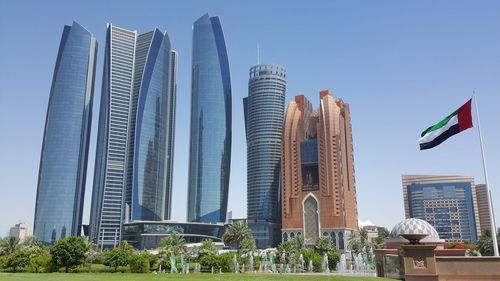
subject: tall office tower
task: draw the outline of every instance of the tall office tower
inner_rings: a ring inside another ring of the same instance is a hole
[[[224,37],[219,17],[210,17],[206,13],[193,24],[193,43],[192,66],[190,147],[189,162],[188,197],[187,220],[193,222],[225,222],[227,207],[230,170],[231,150],[231,90],[229,66]]]
[[[64,26],[54,71],[47,112],[44,136],[40,161],[34,223],[34,234],[36,238],[45,243],[52,243],[67,236],[75,236],[80,235],[85,189],[86,173],[91,124],[93,92],[97,51],[97,42],[90,32],[74,21],[72,26]]]
[[[317,111],[313,111],[311,103],[303,96],[296,96],[294,101],[290,102],[285,115],[282,158],[282,240],[285,241],[296,236],[303,236],[306,244],[314,244],[319,236],[329,236],[339,250],[344,251],[354,230],[358,230],[357,210],[352,134],[349,106],[340,99],[336,101],[329,91],[320,91],[320,106]]]
[[[473,177],[451,176],[402,175],[404,205],[406,218],[416,218],[424,220],[431,224],[439,234],[440,238],[444,239],[448,242],[462,242],[467,241],[474,242],[478,239],[479,219],[477,215],[477,204],[476,195],[473,191],[474,181]]]
[[[244,98],[245,123],[247,140],[247,221],[255,239],[258,248],[265,248],[274,247],[280,241],[281,229],[280,182],[280,172],[281,150],[282,131],[284,116],[284,109],[286,85],[286,71],[284,67],[279,65],[258,65],[251,68],[248,90],[248,97]]]
[[[478,210],[477,216],[479,219],[479,223],[480,227],[478,230],[478,239],[485,230],[491,230],[491,215],[489,207],[488,195],[487,190],[485,184],[478,184],[474,187],[477,201],[477,212]]]
[[[91,236],[100,247],[113,247],[120,242],[122,223],[130,221],[158,221],[170,219],[175,105],[175,82],[177,55],[171,48],[168,36],[157,29],[153,31],[138,35],[136,31],[130,31],[108,24],[107,32],[100,114],[91,215],[90,230]]]

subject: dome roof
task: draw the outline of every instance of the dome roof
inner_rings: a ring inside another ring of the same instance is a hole
[[[402,221],[395,225],[390,234],[390,238],[397,238],[402,235],[409,234],[427,234],[427,239],[430,238],[439,239],[439,235],[435,228],[427,222],[423,220],[415,218],[410,218]]]

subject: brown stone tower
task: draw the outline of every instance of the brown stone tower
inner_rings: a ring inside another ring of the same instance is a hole
[[[358,228],[355,180],[354,173],[352,135],[349,106],[340,99],[336,101],[329,91],[320,91],[320,106],[318,110],[314,111],[310,102],[302,95],[296,97],[288,106],[285,116],[282,151],[282,239],[287,240],[296,236],[303,236],[307,244],[313,244],[320,235],[329,236],[340,251],[344,250],[353,231]]]

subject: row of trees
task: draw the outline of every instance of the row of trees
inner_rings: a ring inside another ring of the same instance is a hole
[[[97,263],[110,267],[114,272],[121,268],[128,266],[131,272],[148,272],[152,269],[162,268],[168,270],[172,267],[171,262],[173,257],[180,267],[180,259],[186,257],[186,262],[198,262],[209,269],[213,266],[226,270],[231,266],[233,254],[217,255],[217,248],[214,242],[209,239],[203,241],[200,247],[186,247],[186,242],[183,237],[175,234],[163,238],[160,242],[158,255],[153,255],[146,252],[134,252],[133,248],[125,240],[116,248],[100,253],[94,244],[81,237],[68,237],[58,241],[52,246],[46,246],[32,236],[21,243],[18,238],[10,237],[0,239],[0,268],[5,268],[15,272],[21,269],[33,272],[50,272],[64,269],[65,273],[85,265],[92,271],[92,265]],[[238,253],[248,253],[256,250],[255,243],[246,225],[240,222],[236,222],[227,229],[223,239],[228,245],[232,245],[236,248]]]

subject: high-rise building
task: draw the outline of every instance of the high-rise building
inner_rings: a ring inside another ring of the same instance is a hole
[[[402,175],[404,205],[406,218],[416,218],[424,220],[431,224],[439,234],[439,237],[449,242],[462,242],[467,241],[474,242],[478,239],[479,219],[477,209],[476,195],[473,191],[474,181],[473,177],[451,176]]]
[[[479,223],[480,227],[478,230],[478,238],[480,237],[484,230],[491,230],[491,215],[489,207],[488,194],[485,184],[477,184],[475,187],[475,191],[477,202],[477,210],[478,212],[476,217],[480,218],[479,219]]]
[[[281,233],[280,178],[281,147],[286,85],[286,71],[284,67],[279,65],[258,65],[251,68],[248,89],[248,97],[244,98],[244,105],[247,146],[247,220],[258,248],[267,248],[275,246],[280,240]]]
[[[358,229],[358,224],[352,134],[349,106],[340,99],[336,100],[329,91],[320,91],[320,106],[318,110],[314,111],[310,102],[303,96],[296,96],[294,101],[290,102],[286,111],[283,136],[282,166],[281,170],[282,198],[282,241],[298,236],[303,236],[306,244],[313,244],[319,236],[328,236],[340,251],[345,250],[354,231]]]
[[[34,233],[37,239],[45,243],[52,243],[67,236],[75,236],[80,235],[85,189],[86,173],[91,124],[91,118],[96,57],[97,53],[97,42],[90,32],[74,21],[71,26],[64,27],[55,66],[48,105],[40,162],[34,222]]]
[[[226,217],[228,196],[231,153],[231,122],[232,110],[230,76],[228,59],[222,27],[218,17],[210,17],[206,13],[193,24],[193,36],[191,102],[191,118],[189,164],[187,220],[193,222],[224,222]]]
[[[21,241],[25,239],[26,238],[31,236],[31,233],[29,228],[27,224],[23,223],[18,223],[11,227],[9,231],[9,237],[13,237],[17,238]]]
[[[97,149],[90,223],[90,235],[100,247],[111,247],[117,245],[121,238],[121,223],[131,221],[158,221],[170,219],[175,108],[177,53],[171,50],[169,37],[158,29],[142,34],[108,24],[106,43]]]

